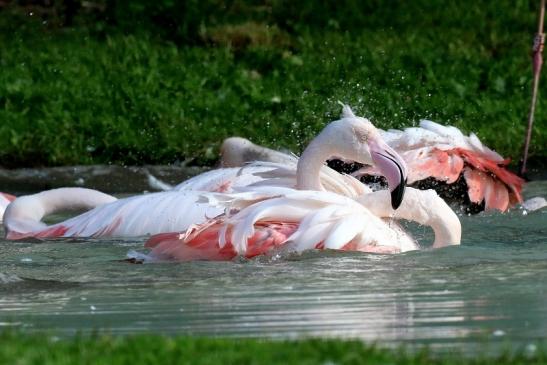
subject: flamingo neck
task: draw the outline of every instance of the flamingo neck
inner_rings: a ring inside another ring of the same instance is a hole
[[[109,203],[118,200],[114,197],[95,190],[82,188],[60,188],[46,191],[31,195],[20,197],[11,203],[7,208],[4,217],[4,223],[6,231],[29,232],[34,230],[43,228],[45,224],[41,222],[42,218],[50,214],[63,211],[78,210],[88,210],[103,204]]]
[[[393,210],[389,202],[389,192],[386,190],[382,190],[359,197],[358,201],[376,215],[383,218],[394,217],[416,222],[420,224],[429,226],[433,229],[435,236],[433,247],[436,248],[452,245],[459,245],[461,240],[461,224],[458,217],[450,207],[432,190],[428,190],[424,191],[407,187],[403,201],[401,205],[397,210]]]
[[[304,151],[298,161],[297,168],[297,183],[296,188],[300,190],[310,190],[325,191],[320,181],[320,175],[321,169],[324,165],[325,161],[333,155],[328,147],[329,143],[328,142],[324,143],[322,135],[321,134],[309,143],[308,147]]]
[[[114,197],[96,190],[81,188],[58,188],[36,194],[39,202],[42,206],[44,210],[44,215],[47,215],[63,211],[84,210],[94,209],[96,206],[118,200]]]

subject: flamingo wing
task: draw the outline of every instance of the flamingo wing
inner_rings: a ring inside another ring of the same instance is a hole
[[[252,184],[263,180],[264,179],[257,174],[267,169],[248,166],[248,168],[235,167],[227,168],[221,168],[209,171],[196,176],[185,181],[176,186],[173,190],[180,191],[186,191],[190,190],[195,191],[200,191],[219,192],[223,193],[230,192],[235,188]]]
[[[204,201],[202,195],[206,193],[187,191],[185,192],[164,192],[142,195],[118,200],[111,203],[102,205],[75,217],[42,229],[31,231],[9,231],[7,239],[18,239],[26,237],[88,237],[111,236],[141,236],[165,232],[186,230],[192,224],[201,223],[224,212],[224,207],[218,207],[208,201]]]
[[[428,120],[422,120],[419,127],[408,128],[403,131],[395,130],[390,130],[383,132],[382,136],[390,146],[397,150],[409,167],[408,183],[412,183],[431,177],[439,181],[443,181],[449,184],[456,182],[462,173],[468,185],[468,194],[471,201],[479,204],[485,199],[485,209],[507,210],[511,204],[522,202],[522,189],[525,181],[505,168],[509,162],[500,155],[483,144],[477,136],[472,133],[467,137],[457,128],[450,126],[444,126]],[[356,177],[365,174],[378,175],[378,171],[371,167],[367,167],[355,173]]]
[[[456,181],[462,172],[464,165],[463,159],[457,154],[431,147],[421,147],[416,149],[400,152],[400,154],[407,164],[408,170],[408,178],[407,182],[410,184],[427,178],[432,177],[440,181],[444,181],[450,184]],[[360,176],[365,174],[378,176],[380,173],[376,168],[367,166],[354,173],[355,176]]]
[[[264,162],[260,161],[251,163],[242,167],[223,168],[217,169],[201,174],[182,183],[176,186],[173,190],[180,191],[201,191],[225,193],[229,193],[236,192],[250,188],[267,187],[276,188],[274,187],[293,188],[296,186],[296,163],[290,163]],[[321,183],[325,190],[338,193],[350,197],[356,197],[371,191],[368,187],[364,186],[359,180],[352,176],[340,174],[327,166],[322,166],[320,173]]]
[[[152,236],[146,244],[147,247],[152,249],[154,259],[165,260],[190,261],[193,260],[212,260],[216,261],[232,259],[238,255],[233,245],[229,244],[222,246],[219,245],[219,237],[223,229],[223,223],[220,221],[213,220],[196,228],[191,234],[167,233]],[[274,248],[282,245],[287,241],[287,237],[296,230],[297,225],[293,223],[277,222],[261,222],[255,226],[254,234],[248,238],[245,256],[250,258],[256,256],[266,253]]]

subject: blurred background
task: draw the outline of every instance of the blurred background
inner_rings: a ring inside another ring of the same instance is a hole
[[[523,142],[531,88],[531,42],[536,29],[539,1],[463,1],[421,0],[410,1],[350,0],[273,0],[253,1],[187,0],[8,1],[0,0],[0,165],[6,168],[106,163],[127,165],[166,164],[212,165],[217,161],[218,147],[225,136],[240,135],[274,148],[287,148],[297,153],[326,123],[340,116],[339,100],[351,104],[359,115],[368,117],[380,128],[401,128],[416,125],[421,117],[456,126],[467,132],[473,131],[489,146],[518,163]],[[545,77],[541,82],[529,166],[542,167],[547,161],[547,116],[541,96],[546,93]]]

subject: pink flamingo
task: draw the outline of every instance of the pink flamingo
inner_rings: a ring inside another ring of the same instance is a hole
[[[408,180],[409,184],[431,177],[449,184],[454,183],[462,174],[468,186],[468,195],[471,202],[479,204],[484,201],[486,210],[493,210],[506,211],[511,205],[522,202],[522,189],[524,180],[507,170],[506,166],[510,161],[482,144],[478,137],[472,133],[467,137],[457,128],[450,126],[444,126],[428,120],[421,120],[419,128],[408,128],[403,131],[391,130],[382,133],[382,138],[400,154],[408,165]],[[363,169],[358,173],[378,174],[378,170],[373,167]]]
[[[188,189],[137,196],[119,200],[107,195],[87,189],[63,188],[19,198],[9,205],[5,212],[4,223],[8,240],[28,237],[59,237],[138,236],[185,230],[193,224],[199,224],[223,213],[225,209],[212,203],[216,194],[206,192],[204,188],[199,191]],[[257,189],[261,186],[266,186],[270,189],[277,187],[294,187],[303,190],[331,191],[351,197],[356,197],[370,191],[354,177],[339,174],[325,167],[323,162],[333,154],[364,163],[376,165],[386,176],[390,189],[390,200],[393,208],[397,208],[402,202],[406,176],[405,163],[381,138],[377,130],[368,120],[355,116],[348,107],[343,118],[328,125],[308,146],[298,161],[296,170],[284,165],[275,164],[250,166],[229,171],[226,176],[235,178],[227,184],[225,179],[222,185],[234,184],[238,180],[242,181],[241,186]],[[44,215],[55,212],[70,205],[80,208],[90,207],[94,209],[63,222],[48,227],[41,222]],[[218,172],[214,171],[191,179],[190,183],[202,182],[206,184],[212,182],[211,175]],[[250,185],[242,177],[247,179],[254,175],[255,182]],[[222,192],[227,189],[215,189]]]
[[[287,188],[280,188],[273,191],[255,189],[251,196],[226,200],[227,212],[234,210],[235,214],[227,213],[209,220],[202,224],[193,226],[184,232],[165,233],[152,236],[145,245],[152,249],[150,255],[151,259],[184,261],[197,259],[218,260],[229,260],[239,255],[249,258],[266,253],[276,248],[287,246],[298,252],[310,249],[335,249],[390,254],[419,249],[418,243],[394,221],[384,218],[395,217],[413,221],[432,227],[435,234],[434,248],[460,244],[461,226],[457,216],[444,201],[432,190],[425,191],[409,188],[401,205],[396,211],[387,203],[388,193],[384,190],[366,194],[356,199],[329,192],[295,190]]]

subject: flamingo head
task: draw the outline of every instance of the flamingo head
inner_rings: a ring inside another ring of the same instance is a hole
[[[391,204],[393,209],[397,209],[400,205],[403,199],[407,177],[407,169],[406,164],[400,155],[388,145],[382,138],[378,130],[368,119],[356,116],[352,111],[349,106],[344,105],[343,111],[341,119],[330,124],[325,130],[330,136],[330,145],[334,155],[364,164],[376,166],[382,174],[387,180],[391,195]]]

